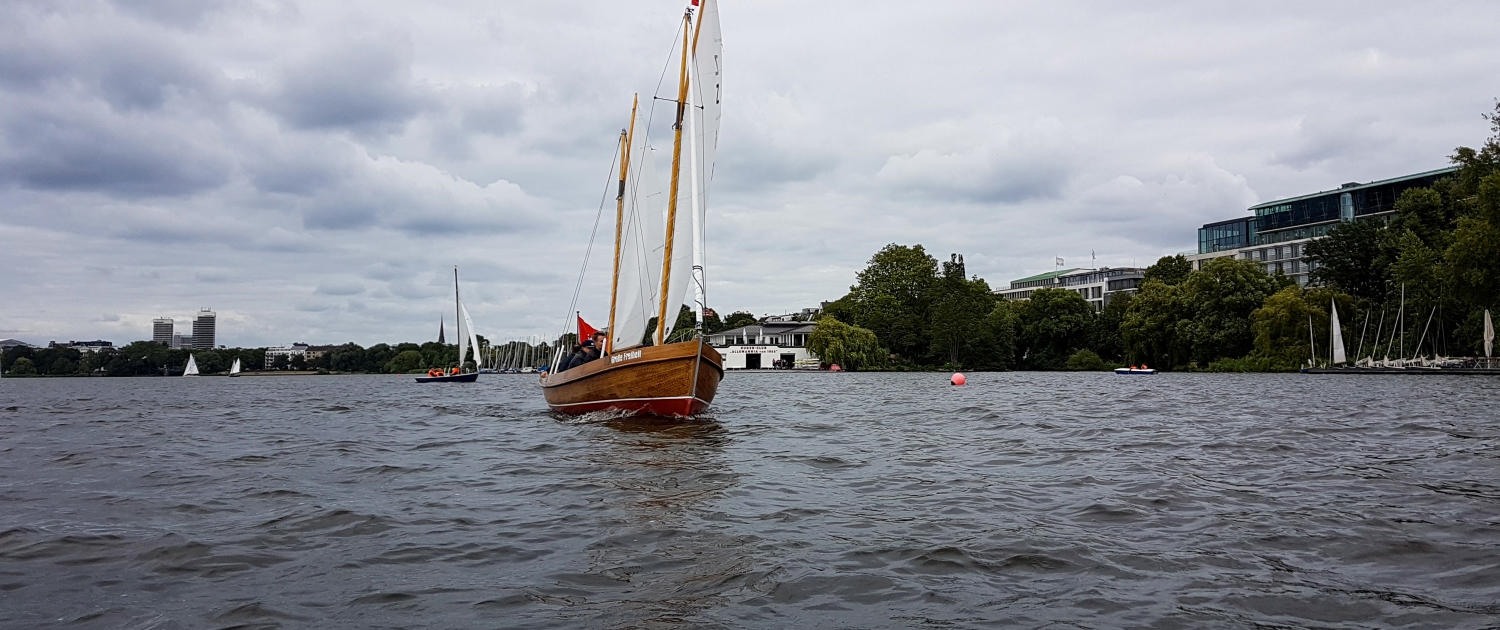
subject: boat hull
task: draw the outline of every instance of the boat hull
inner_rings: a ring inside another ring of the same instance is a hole
[[[417,383],[469,383],[476,382],[478,377],[478,373],[467,373],[463,374],[435,377],[415,377]]]
[[[549,408],[555,412],[573,415],[605,410],[614,410],[649,415],[682,417],[700,414],[712,403],[723,375],[722,358],[715,349],[702,343],[701,339],[688,342],[630,349],[616,352],[579,367],[542,378],[541,384]]]

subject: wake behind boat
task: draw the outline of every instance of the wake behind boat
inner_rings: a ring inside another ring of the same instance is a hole
[[[637,101],[632,108],[630,124],[621,132],[613,267],[608,334],[598,359],[560,371],[561,348],[541,382],[546,402],[554,412],[576,414],[600,410],[616,410],[666,416],[688,416],[703,412],[711,404],[724,373],[722,357],[702,340],[701,327],[704,304],[703,233],[708,186],[711,180],[719,126],[722,39],[720,35],[716,0],[693,0],[699,10],[696,24],[691,6],[684,14],[676,99],[653,98],[676,103],[668,189],[662,192],[655,177],[655,156],[649,145],[649,131]],[[672,329],[689,286],[694,287],[694,329],[690,338],[673,343]],[[653,343],[645,346],[645,334],[653,315],[657,322]],[[690,220],[678,217],[680,206],[692,210]],[[684,175],[689,182],[685,191],[681,184]]]

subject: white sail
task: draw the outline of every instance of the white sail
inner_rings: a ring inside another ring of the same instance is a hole
[[[190,353],[190,357],[182,376],[186,377],[193,376],[199,376],[199,370],[196,364],[195,356]]]
[[[465,331],[464,322],[461,317],[455,317],[459,320],[456,323],[457,333],[455,341],[459,351],[458,360],[458,366],[461,368],[467,357],[468,346],[465,342]]]
[[[233,363],[230,370],[230,376],[237,375],[241,372],[241,360],[238,358],[236,358]]]
[[[464,328],[467,332],[470,345],[476,365],[482,367],[481,362],[482,357],[473,324],[465,306],[460,302],[459,307]],[[460,346],[463,346],[464,340],[462,337],[458,340]],[[461,353],[460,362],[462,366],[463,358]]]
[[[624,217],[621,229],[620,273],[614,318],[614,330],[610,331],[612,348],[617,350],[640,345],[651,317],[656,316],[664,247],[664,230],[663,215],[666,197],[657,174],[655,152],[649,147],[644,117],[638,116],[634,126],[630,173],[627,177]]]
[[[1335,302],[1331,302],[1331,330],[1332,364],[1338,365],[1346,362],[1346,357],[1343,338],[1341,332],[1341,326]]]
[[[689,179],[692,197],[692,294],[696,319],[700,322],[705,305],[705,252],[706,210],[714,166],[721,111],[722,37],[716,0],[702,0],[692,54],[692,79],[689,89]]]
[[[1492,345],[1495,336],[1489,309],[1484,312],[1484,351],[1487,358],[1491,357],[1492,353]]]

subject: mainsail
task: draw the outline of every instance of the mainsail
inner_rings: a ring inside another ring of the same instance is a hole
[[[191,353],[183,375],[184,377],[191,376],[199,376],[199,370],[196,364],[195,357]]]
[[[692,217],[693,245],[692,276],[694,309],[697,321],[702,322],[702,312],[706,305],[704,268],[705,264],[704,247],[708,191],[711,184],[720,122],[722,63],[722,39],[716,0],[704,0],[700,11],[698,27],[693,40],[691,73],[693,79],[689,92],[690,105],[688,122],[690,131],[689,157],[692,194]]]
[[[236,358],[233,363],[229,372],[231,376],[238,375],[241,371],[241,360],[238,358]]]
[[[1341,332],[1341,326],[1335,302],[1331,302],[1331,335],[1332,357],[1332,364],[1336,365],[1341,364],[1346,362],[1346,357],[1343,338]]]
[[[481,355],[477,338],[472,321],[466,309],[460,300],[459,307],[464,327],[468,334],[468,340],[470,343],[476,365],[482,367]],[[459,346],[463,345],[464,340],[461,336],[459,340]],[[461,351],[460,362],[460,367],[463,362],[463,357]]]
[[[1491,357],[1493,340],[1495,336],[1490,314],[1488,308],[1484,313],[1484,349],[1486,358]]]

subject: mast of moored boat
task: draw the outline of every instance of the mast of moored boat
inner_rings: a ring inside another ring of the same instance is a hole
[[[614,263],[608,324],[609,335],[601,352],[605,354],[612,352],[612,344],[615,333],[615,320],[620,272],[621,243],[624,217],[624,200],[628,174],[630,153],[638,106],[638,94],[633,98],[632,111],[629,126],[621,132],[621,164],[617,197],[617,217],[615,229],[614,254]]]
[[[655,345],[659,346],[665,343],[665,322],[667,314],[676,225],[682,148],[682,133],[688,93],[688,76],[687,65],[689,49],[689,38],[692,34],[691,21],[691,9],[684,14],[683,44],[679,76],[679,88],[677,102],[677,110],[674,127],[674,140],[670,182],[668,195],[668,209],[665,230],[665,242],[659,306],[655,338]]]

